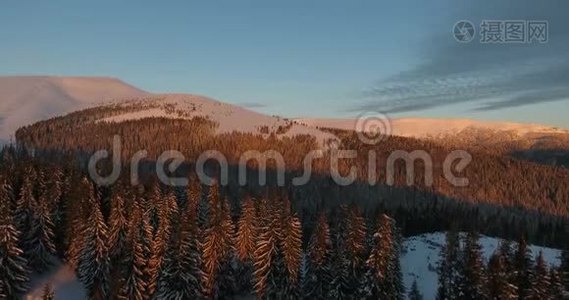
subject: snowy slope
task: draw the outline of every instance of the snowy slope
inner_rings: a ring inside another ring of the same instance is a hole
[[[217,131],[219,133],[226,133],[235,131],[247,133],[258,134],[262,133],[261,128],[266,127],[269,133],[273,133],[280,137],[290,137],[303,134],[314,136],[322,145],[331,139],[337,139],[334,135],[320,130],[314,127],[296,123],[297,122],[276,116],[270,116],[255,112],[238,106],[225,103],[209,98],[201,96],[185,94],[166,94],[142,98],[135,100],[122,102],[118,105],[130,106],[134,104],[141,107],[148,107],[136,111],[118,115],[100,120],[102,122],[121,122],[129,120],[138,120],[153,117],[178,118],[190,119],[196,117],[204,117],[219,124]],[[279,133],[278,132],[279,127],[288,128]]]
[[[512,132],[520,136],[533,133],[550,134],[569,134],[569,130],[562,129],[536,124],[525,124],[508,122],[486,121],[482,121],[466,119],[439,119],[417,118],[403,118],[399,119],[390,119],[392,134],[399,136],[420,138],[445,136],[459,133],[468,129],[484,129],[494,131]],[[312,126],[333,128],[347,130],[357,130],[356,125],[356,119],[296,119],[297,122]]]
[[[412,283],[416,278],[419,289],[422,293],[425,300],[435,299],[438,281],[436,270],[440,260],[440,252],[446,241],[445,232],[438,232],[419,235],[405,239],[402,246],[401,264],[404,283],[407,290],[411,287]],[[560,263],[560,250],[530,245],[529,248],[532,252],[533,256],[537,256],[540,251],[542,251],[546,262],[557,267]],[[484,257],[487,262],[492,254],[498,246],[501,240],[496,238],[481,236],[480,241]]]
[[[445,232],[437,232],[424,234],[404,239],[402,247],[401,264],[403,276],[404,284],[407,290],[411,287],[412,283],[416,279],[420,290],[423,295],[425,300],[435,299],[438,281],[436,270],[439,260],[440,252],[445,243]],[[32,291],[27,295],[35,299],[39,299],[43,287],[46,283],[50,283],[55,287],[56,299],[85,299],[85,293],[83,287],[77,280],[72,270],[65,266],[58,265],[49,273],[40,278],[36,278],[32,283]],[[558,266],[560,263],[560,250],[530,245],[529,248],[535,257],[541,250],[547,263]],[[500,243],[500,239],[483,236],[479,239],[483,250],[483,255],[487,262],[491,255]]]
[[[0,141],[6,141],[10,139],[17,128],[45,119],[67,113],[109,100],[143,96],[147,93],[117,79],[98,77],[62,77],[40,76],[17,76],[15,77],[0,77]]]

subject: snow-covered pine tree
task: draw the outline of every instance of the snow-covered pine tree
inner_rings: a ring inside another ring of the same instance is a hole
[[[366,298],[395,299],[401,299],[404,292],[401,280],[401,271],[399,261],[400,250],[398,232],[393,219],[384,214],[380,216],[379,226],[374,236],[374,244],[369,258],[366,263],[368,269],[363,289],[367,293]]]
[[[409,291],[408,295],[408,299],[411,300],[423,300],[423,296],[420,292],[418,288],[417,282],[418,281],[414,280],[412,285]]]
[[[42,293],[42,300],[54,300],[55,298],[55,293],[54,295],[53,287],[48,283],[49,284],[45,284]]]
[[[106,299],[109,295],[110,260],[109,251],[107,243],[108,239],[108,227],[104,219],[99,202],[92,185],[88,185],[91,187],[88,191],[89,199],[89,217],[82,233],[81,232],[82,245],[79,257],[76,271],[78,279],[82,282],[87,291],[87,295],[91,298],[100,299]]]
[[[353,295],[355,291],[350,289],[354,286],[350,286],[351,264],[348,251],[347,241],[349,234],[347,229],[349,221],[349,211],[347,206],[342,205],[333,212],[332,218],[337,221],[331,226],[332,249],[331,256],[332,280],[330,284],[330,289],[328,292],[328,298],[333,299],[345,299]]]
[[[258,233],[257,222],[257,217],[254,200],[249,197],[247,197],[242,203],[241,213],[238,221],[236,238],[235,243],[237,255],[239,262],[237,271],[238,275],[237,280],[238,290],[244,293],[250,293],[253,287],[253,266],[254,252],[256,248],[256,241]]]
[[[309,245],[306,277],[302,288],[303,290],[303,299],[326,299],[330,289],[329,285],[332,278],[330,260],[330,253],[332,246],[328,221],[326,216],[323,212],[319,218]]]
[[[469,232],[466,237],[463,257],[465,261],[464,270],[464,280],[463,289],[464,293],[462,296],[463,299],[485,299],[488,297],[487,286],[487,278],[484,263],[482,258],[481,247],[479,243],[479,235],[475,232]]]
[[[550,291],[551,280],[549,271],[547,266],[544,260],[543,253],[540,251],[535,261],[535,266],[533,271],[530,276],[531,286],[530,290],[528,292],[528,297],[531,299],[547,299]]]
[[[554,268],[550,268],[550,287],[548,293],[549,300],[550,299],[562,299],[566,298],[567,294],[563,284],[563,278],[562,274],[559,269]]]
[[[152,296],[156,290],[159,278],[162,273],[166,273],[170,270],[165,270],[163,267],[163,261],[171,241],[171,234],[176,225],[172,222],[177,219],[178,213],[177,201],[174,193],[171,191],[165,195],[159,195],[157,199],[153,198],[149,201],[157,201],[158,217],[158,226],[153,241],[152,239],[151,249],[152,253],[149,261],[148,268],[150,278],[149,279],[147,293]]]
[[[440,253],[440,264],[438,267],[438,283],[437,300],[458,299],[462,294],[461,288],[463,279],[463,261],[461,255],[460,241],[458,232],[454,230],[449,230],[446,234],[446,243],[441,252]]]
[[[506,257],[502,251],[502,246],[500,249],[494,252],[489,261],[488,266],[488,291],[490,299],[502,299],[509,300],[518,299],[517,291],[517,287],[509,282],[509,278],[510,274],[507,272],[506,265]]]
[[[68,204],[66,214],[66,231],[67,243],[66,257],[68,265],[73,269],[76,269],[83,244],[83,235],[90,212],[88,211],[90,198],[94,196],[87,193],[93,193],[93,188],[91,184],[85,177],[81,178],[73,178],[78,181],[73,185],[67,198]]]
[[[10,208],[11,189],[4,178],[0,176],[0,299],[19,299],[28,289],[30,271],[28,269],[27,262],[23,256],[23,252],[19,247],[18,243],[19,233],[16,227],[12,211]]]
[[[569,250],[563,250],[561,254],[561,264],[559,270],[565,289],[569,291]]]
[[[149,298],[146,292],[147,288],[147,258],[150,254],[150,246],[147,237],[151,235],[151,228],[149,216],[146,212],[144,200],[137,196],[133,206],[132,216],[129,222],[129,229],[127,237],[127,248],[122,263],[125,267],[119,283],[120,287],[118,293],[117,298],[122,300],[131,299],[139,300]]]
[[[531,279],[533,271],[534,265],[530,250],[528,248],[526,240],[523,238],[518,242],[518,246],[514,256],[513,265],[514,269],[513,271],[515,274],[514,283],[518,288],[518,294],[520,298],[526,298],[531,288]]]
[[[202,288],[200,280],[200,271],[201,259],[198,239],[199,229],[197,223],[197,198],[189,197],[188,202],[179,219],[180,220],[177,232],[174,239],[171,240],[171,244],[164,258],[164,270],[168,271],[162,273],[159,280],[156,297],[158,299],[203,299]]]
[[[280,247],[284,264],[286,268],[286,274],[282,274],[280,275],[286,278],[283,294],[289,299],[298,299],[300,294],[299,277],[300,268],[302,257],[302,227],[301,222],[296,213],[292,213],[291,204],[285,197],[282,228]]]
[[[266,298],[266,295],[273,292],[266,289],[271,288],[269,280],[275,259],[278,254],[278,241],[279,243],[278,230],[275,220],[272,220],[273,215],[272,215],[269,201],[267,199],[258,200],[258,237],[256,241],[256,248],[254,252],[254,276],[255,282],[254,286],[256,293],[258,299]]]
[[[31,226],[30,230],[26,236],[27,238],[24,242],[27,252],[26,256],[32,269],[39,273],[45,272],[52,264],[53,256],[56,252],[54,241],[54,225],[52,221],[52,215],[49,204],[44,197],[40,197],[41,201],[33,209],[33,214],[31,220]]]
[[[349,288],[348,293],[354,295],[358,292],[358,287],[362,281],[365,274],[366,236],[367,232],[365,219],[362,217],[358,207],[354,205],[349,210],[347,219],[345,243],[347,253],[346,257],[349,259],[348,274],[348,281],[347,285]]]
[[[34,220],[34,210],[38,205],[35,193],[35,188],[34,183],[37,179],[37,175],[35,169],[31,166],[27,166],[25,170],[26,175],[23,180],[20,190],[19,196],[16,202],[16,209],[15,220],[17,228],[21,235],[19,243],[21,248],[24,252],[26,259],[29,257],[28,241],[32,239],[31,235],[31,231]]]
[[[210,189],[208,197],[209,217],[208,224],[206,228],[204,242],[202,248],[202,282],[204,286],[204,294],[208,297],[215,298],[219,296],[225,296],[220,294],[226,290],[231,289],[234,284],[232,276],[230,267],[234,256],[233,246],[234,234],[234,229],[227,201],[220,201],[219,196],[218,187],[215,183]]]
[[[108,247],[111,264],[110,275],[110,283],[111,285],[110,290],[112,294],[116,295],[120,289],[120,280],[122,279],[125,267],[122,264],[127,254],[128,246],[128,240],[129,222],[127,218],[127,212],[126,203],[130,196],[127,193],[123,185],[118,184],[113,187],[110,199],[111,204],[109,221]]]
[[[113,190],[110,202],[111,202],[111,207],[109,221],[109,240],[108,244],[111,260],[113,264],[121,260],[127,246],[127,238],[129,223],[127,218],[126,199],[128,196],[125,191],[123,186],[119,185],[116,185]]]

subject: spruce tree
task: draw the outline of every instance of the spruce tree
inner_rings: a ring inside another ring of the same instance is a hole
[[[513,266],[514,268],[513,272],[515,273],[514,283],[518,288],[518,293],[520,298],[526,298],[528,295],[531,288],[531,279],[533,271],[533,260],[525,239],[522,238],[518,244],[517,250],[514,256]]]
[[[550,287],[548,293],[549,298],[552,299],[561,299],[566,298],[566,292],[563,283],[563,276],[560,270],[555,268],[551,268],[550,273]]]
[[[121,260],[127,246],[127,238],[129,223],[127,217],[126,198],[128,197],[125,192],[122,186],[115,186],[110,202],[111,202],[111,207],[109,221],[109,243],[108,241],[109,251],[113,264]]]
[[[449,230],[446,234],[446,244],[439,254],[441,255],[440,262],[438,269],[438,283],[437,298],[438,300],[457,299],[463,295],[463,291],[461,289],[463,278],[463,263],[461,255],[460,241],[458,232],[454,230]]]
[[[208,196],[209,218],[207,227],[205,231],[205,237],[202,249],[202,281],[206,297],[217,297],[227,289],[231,289],[234,284],[230,275],[232,259],[234,258],[233,251],[234,230],[227,202],[219,199],[218,185],[210,186],[210,192]]]
[[[367,272],[364,287],[363,287],[366,294],[366,298],[397,299],[401,298],[404,292],[402,285],[402,278],[399,260],[400,248],[399,244],[400,242],[397,230],[395,226],[395,221],[383,213],[379,221],[379,226],[374,236],[374,244],[370,256],[366,262],[367,268]]]
[[[482,258],[481,247],[479,243],[479,237],[477,233],[473,232],[469,232],[466,237],[464,252],[464,258],[465,262],[464,269],[464,281],[463,290],[464,292],[463,299],[483,299],[487,298],[488,293],[486,289],[487,283],[486,271],[484,267],[484,263]]]
[[[286,299],[298,299],[300,292],[299,280],[302,255],[302,228],[300,220],[296,214],[291,211],[291,203],[286,199],[285,199],[282,222],[282,230],[280,244],[281,255],[284,269],[280,275],[283,279],[283,289],[282,293]],[[274,213],[281,213],[279,210]]]
[[[245,292],[251,292],[253,279],[253,266],[254,252],[256,248],[256,241],[259,230],[258,229],[257,215],[255,208],[255,204],[251,198],[246,198],[242,204],[241,214],[238,221],[237,231],[235,243],[236,250],[239,261],[237,284],[240,291]]]
[[[304,299],[326,299],[329,289],[333,270],[331,270],[330,254],[332,246],[327,218],[325,214],[321,214],[316,225],[314,232],[309,244],[307,266],[306,278],[303,285],[303,295]]]
[[[99,202],[91,185],[91,189],[88,191],[89,199],[89,208],[90,214],[81,236],[82,244],[76,271],[78,279],[83,283],[87,290],[87,294],[90,298],[101,299],[106,299],[109,295],[110,260],[109,251],[107,243],[108,239],[108,228],[102,214]]]
[[[488,264],[488,292],[491,299],[518,299],[517,291],[517,287],[509,282],[509,277],[510,275],[507,270],[507,265],[505,261],[507,261],[506,256],[500,249],[495,252],[491,257]]]
[[[156,299],[199,299],[203,298],[200,277],[200,266],[201,262],[198,238],[199,230],[197,222],[197,199],[189,196],[187,205],[179,217],[179,226],[175,226],[173,234],[174,238],[170,240],[170,244],[164,258],[164,267],[158,283]]]
[[[48,203],[45,201],[41,201],[34,209],[33,215],[31,219],[31,227],[29,232],[27,235],[27,239],[24,243],[26,248],[28,251],[27,258],[30,265],[33,269],[39,273],[45,272],[52,264],[53,256],[56,251],[54,241],[54,226],[50,209]]]
[[[148,274],[148,258],[151,253],[150,244],[152,237],[152,229],[150,223],[150,215],[147,208],[145,198],[137,197],[134,205],[131,219],[129,223],[129,229],[127,241],[127,250],[122,263],[125,267],[119,284],[120,288],[118,294],[118,299],[132,299],[139,300],[148,298],[147,290],[149,277]]]
[[[540,251],[537,257],[534,269],[530,276],[531,286],[530,290],[528,292],[528,297],[531,299],[545,299],[549,295],[551,282],[550,274],[547,266],[545,262],[543,257],[543,253]]]
[[[331,255],[332,280],[330,284],[331,289],[327,292],[330,299],[345,299],[352,295],[354,295],[355,291],[351,289],[350,283],[351,267],[351,261],[349,258],[347,241],[348,237],[348,233],[347,229],[349,221],[348,220],[348,208],[345,206],[341,206],[333,212],[332,218],[337,221],[331,227],[332,248]]]
[[[152,253],[149,262],[148,270],[150,275],[148,289],[148,295],[154,295],[161,273],[168,273],[169,271],[164,268],[163,261],[171,241],[171,234],[176,224],[172,224],[177,218],[178,211],[176,197],[172,192],[169,192],[166,196],[158,195],[158,199],[154,198],[149,201],[157,201],[158,217],[158,225],[156,233],[152,242],[151,249]]]
[[[19,247],[18,243],[19,233],[16,227],[10,207],[11,190],[5,179],[0,176],[0,299],[19,299],[28,289],[30,271],[28,270],[27,261],[23,256],[23,252]]]

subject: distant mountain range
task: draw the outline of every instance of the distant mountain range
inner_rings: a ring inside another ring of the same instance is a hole
[[[22,77],[0,77],[0,140],[10,140],[17,128],[42,120],[106,103],[115,103],[126,105],[136,102],[145,105],[135,111],[115,116],[105,121],[114,122],[151,117],[187,118],[202,116],[218,123],[220,132],[238,131],[252,133],[276,134],[278,136],[290,136],[298,134],[314,135],[322,144],[335,138],[327,129],[356,130],[356,119],[289,119],[276,116],[269,116],[234,105],[223,103],[206,97],[179,94],[157,95],[151,94],[117,79],[96,77],[74,77],[24,76]],[[432,140],[456,147],[483,150],[501,154],[514,154],[522,158],[527,158],[550,164],[565,164],[569,142],[569,130],[535,124],[457,119],[438,119],[407,118],[390,120],[392,135]]]

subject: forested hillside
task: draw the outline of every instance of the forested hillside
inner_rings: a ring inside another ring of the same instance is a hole
[[[569,214],[569,185],[569,170],[529,163],[498,155],[492,155],[485,151],[471,150],[473,160],[464,171],[454,175],[468,178],[469,184],[465,187],[454,187],[443,175],[442,165],[447,155],[456,149],[433,142],[391,136],[377,145],[368,145],[361,143],[354,132],[333,130],[340,142],[338,148],[358,150],[357,159],[341,160],[338,165],[340,174],[348,174],[350,167],[356,166],[358,170],[356,183],[340,188],[330,177],[332,149],[324,150],[323,157],[312,161],[314,175],[305,186],[290,186],[291,178],[302,174],[304,156],[312,150],[321,149],[313,136],[299,135],[287,137],[238,132],[215,134],[216,122],[202,118],[148,118],[109,123],[100,120],[110,116],[147,108],[139,104],[130,106],[106,106],[78,112],[25,127],[17,131],[18,142],[38,152],[72,154],[79,157],[78,163],[85,167],[85,156],[99,149],[110,149],[114,134],[122,138],[121,156],[125,162],[140,149],[148,151],[146,162],[150,164],[163,151],[175,149],[183,153],[189,166],[206,150],[214,149],[223,153],[233,167],[228,188],[233,196],[239,189],[235,169],[241,155],[248,150],[274,150],[282,154],[287,166],[287,185],[291,191],[291,200],[310,212],[320,208],[333,208],[345,203],[356,203],[365,211],[381,208],[388,211],[403,224],[405,233],[446,229],[452,223],[458,223],[464,230],[475,229],[487,234],[513,238],[527,234],[530,240],[541,244],[561,245],[566,242],[566,218]],[[393,185],[386,185],[385,173],[387,157],[396,150],[425,150],[433,159],[433,186],[425,184],[425,169],[422,163],[416,163],[415,176],[412,186],[407,186],[405,165],[400,160],[395,166],[395,180]],[[376,170],[368,170],[368,151],[376,151]],[[377,175],[378,183],[371,185],[367,183],[369,173]],[[258,194],[259,188],[251,179],[247,187]],[[247,163],[253,174],[258,165],[254,160]],[[268,168],[275,167],[274,162],[269,159]],[[186,175],[191,168],[182,168]],[[269,182],[276,182],[270,175]]]
[[[238,296],[264,299],[423,299],[416,283],[406,290],[403,284],[400,259],[401,249],[401,226],[381,208],[365,213],[354,203],[316,209],[309,214],[297,201],[291,201],[291,190],[284,188],[264,188],[262,194],[246,189],[235,195],[227,187],[202,185],[192,174],[189,187],[174,188],[163,185],[151,178],[141,185],[133,186],[124,179],[110,188],[94,185],[74,163],[60,164],[28,156],[26,151],[7,148],[1,152],[0,184],[0,259],[5,262],[0,265],[0,298],[5,299],[19,299],[28,291],[30,277],[47,272],[57,258],[73,268],[90,299],[225,299]],[[472,299],[531,299],[540,298],[559,299],[565,295],[564,277],[568,267],[568,256],[564,256],[560,267],[546,264],[542,255],[532,256],[523,238],[518,244],[502,243],[488,263],[483,258],[477,234],[473,231],[461,239],[456,231],[451,230],[436,269],[439,277],[437,299],[462,299],[466,294]],[[53,299],[53,288],[46,284],[43,299]]]

